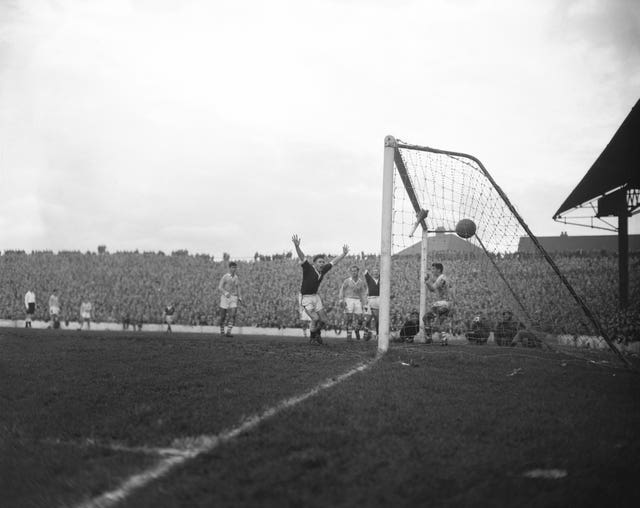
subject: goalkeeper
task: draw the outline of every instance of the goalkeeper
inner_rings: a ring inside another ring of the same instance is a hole
[[[319,254],[313,257],[312,263],[309,263],[300,247],[301,239],[295,234],[291,237],[301,264],[303,275],[301,289],[301,304],[305,311],[311,319],[310,330],[310,342],[322,344],[322,340],[320,335],[320,331],[323,325],[328,319],[318,292],[319,287],[324,277],[331,269],[335,265],[343,259],[348,254],[349,250],[348,246],[344,244],[342,253],[331,261],[327,263],[324,255]]]
[[[411,343],[414,342],[414,337],[419,333],[420,323],[419,312],[416,310],[412,310],[409,315],[407,319],[403,324],[396,340],[394,341],[399,342],[407,342]]]

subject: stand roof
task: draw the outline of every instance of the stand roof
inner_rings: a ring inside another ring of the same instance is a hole
[[[603,151],[583,178],[567,198],[554,215],[554,219],[563,213],[619,188],[626,186],[630,188],[640,188],[640,99],[632,109],[615,134]]]

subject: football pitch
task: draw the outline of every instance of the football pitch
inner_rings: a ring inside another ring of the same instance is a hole
[[[311,346],[304,338],[247,336],[233,338],[173,333],[0,329],[0,505],[4,507],[73,507],[346,506],[637,506],[640,502],[640,375],[624,368],[607,352],[548,351],[493,346],[394,344],[386,355],[378,358],[375,343],[329,338],[323,346]]]

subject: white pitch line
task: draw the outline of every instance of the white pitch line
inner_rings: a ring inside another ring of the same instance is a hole
[[[200,455],[211,451],[221,444],[234,438],[254,428],[267,419],[275,415],[284,409],[292,407],[319,393],[323,390],[330,388],[345,380],[355,374],[363,371],[374,365],[382,355],[378,354],[375,358],[358,366],[336,377],[326,380],[307,392],[284,400],[260,414],[249,417],[236,427],[218,435],[210,436],[202,436],[181,440],[188,446],[178,455],[172,455],[161,459],[153,466],[128,478],[115,489],[104,493],[85,502],[78,504],[75,508],[109,508],[124,500],[135,491],[164,476],[176,467]]]
[[[43,439],[41,443],[52,445],[56,445],[71,446],[79,448],[85,448],[90,447],[107,449],[107,450],[158,456],[189,456],[192,452],[186,449],[170,448],[154,448],[143,446],[134,447],[112,442],[106,442],[90,439],[82,441],[65,441],[58,439]]]

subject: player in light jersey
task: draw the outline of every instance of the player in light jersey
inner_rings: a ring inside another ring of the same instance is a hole
[[[435,293],[437,298],[432,304],[430,309],[425,315],[423,319],[425,330],[434,330],[440,336],[442,345],[447,345],[447,338],[442,333],[442,326],[446,317],[448,317],[452,309],[454,295],[453,288],[447,277],[443,274],[444,268],[441,263],[432,263],[431,273],[427,273],[424,281],[426,286],[429,291]]]
[[[347,334],[347,340],[352,340],[352,327],[355,332],[356,339],[360,340],[360,332],[363,322],[363,310],[367,303],[367,287],[363,280],[359,278],[359,268],[354,265],[349,268],[351,276],[343,281],[339,291],[339,298],[345,308],[345,326]]]
[[[238,303],[242,301],[238,276],[236,275],[237,267],[237,262],[230,262],[228,266],[229,272],[223,275],[219,283],[218,288],[221,293],[220,302],[220,334],[229,337],[234,337],[231,333],[232,329],[235,324]],[[225,323],[227,328],[225,334]]]
[[[320,331],[323,325],[328,319],[318,292],[319,287],[324,277],[332,267],[342,260],[348,254],[349,250],[347,245],[343,245],[343,252],[327,264],[324,255],[317,255],[313,257],[313,262],[310,264],[300,247],[301,240],[297,235],[293,235],[292,240],[301,264],[303,275],[301,289],[301,304],[311,319],[310,332],[310,342],[322,344],[322,340],[320,335]]]
[[[91,301],[86,300],[81,303],[80,310],[81,321],[80,322],[80,329],[81,331],[85,323],[87,324],[87,329],[90,330],[90,324],[91,318],[92,306]]]
[[[60,313],[60,304],[56,289],[54,289],[49,299],[49,313],[52,320],[52,326],[55,330],[60,327],[59,315]]]
[[[378,333],[379,311],[379,290],[380,273],[378,268],[374,267],[371,271],[365,270],[364,275],[368,291],[368,298],[367,307],[365,310],[365,340],[369,340],[371,337],[371,321],[374,317],[376,324],[376,336]]]
[[[25,324],[25,328],[32,328],[32,321],[35,310],[36,297],[34,292],[29,289],[25,295],[24,303],[25,302],[26,313]]]

